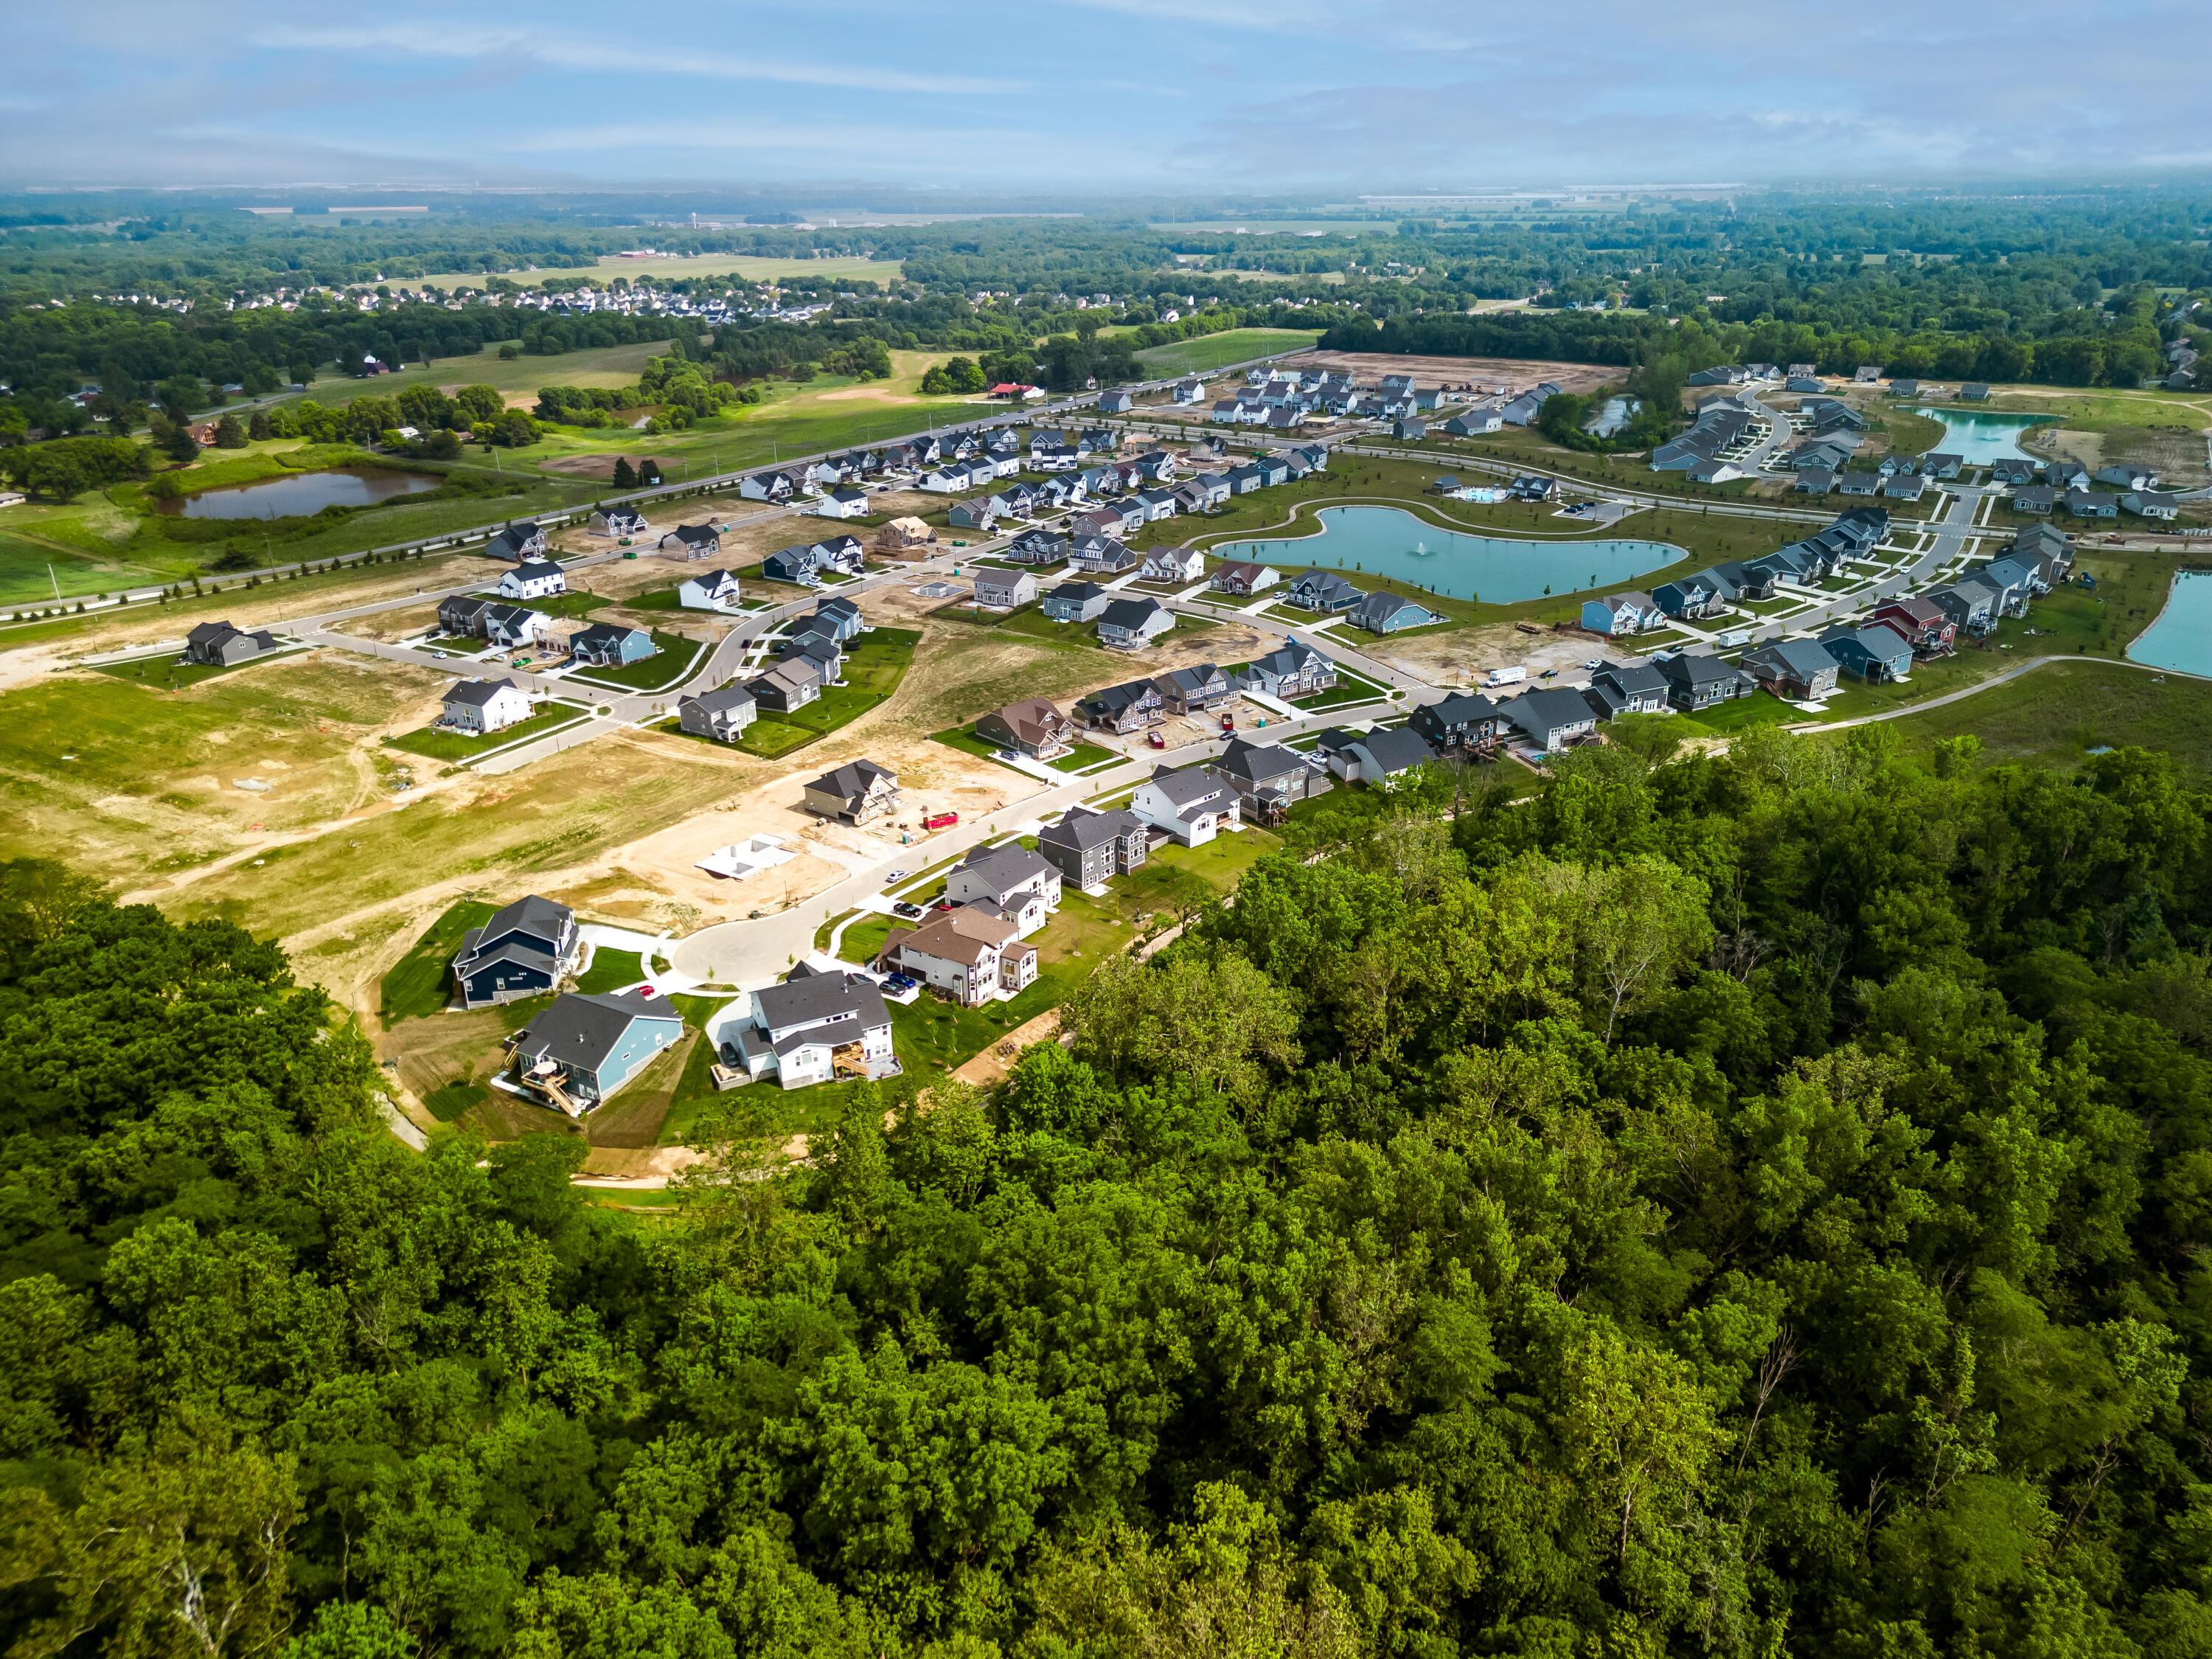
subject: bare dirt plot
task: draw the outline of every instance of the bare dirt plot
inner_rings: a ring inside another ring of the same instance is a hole
[[[1364,654],[1391,664],[1435,684],[1477,687],[1490,669],[1518,665],[1527,668],[1531,683],[1546,669],[1568,671],[1605,653],[1602,642],[1587,636],[1566,633],[1522,634],[1510,623],[1455,629],[1394,641],[1386,639],[1360,647]]]
[[[573,455],[548,459],[538,463],[541,471],[566,477],[611,481],[614,476],[617,461],[621,458],[614,454],[599,455]]]
[[[1618,367],[1534,360],[1446,357],[1317,351],[1299,356],[1296,362],[1346,372],[1360,381],[1371,383],[1386,374],[1410,374],[1423,384],[1508,386],[1518,390],[1547,380],[1569,392],[1582,394],[1619,380],[1625,371]]]

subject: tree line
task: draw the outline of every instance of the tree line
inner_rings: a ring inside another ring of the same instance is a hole
[[[1984,763],[1968,738],[1904,757],[1873,726],[1836,741],[1747,732],[1723,756],[1675,756],[1663,722],[1627,722],[1620,743],[1568,757],[1519,805],[1480,769],[1439,769],[1395,796],[1330,795],[1177,944],[1146,963],[1109,957],[1066,1006],[1066,1043],[1035,1047],[994,1091],[858,1088],[799,1167],[749,1091],[701,1131],[712,1158],[655,1220],[594,1207],[570,1185],[578,1142],[443,1136],[418,1156],[382,1129],[369,1048],[275,947],[220,921],[177,921],[37,862],[0,870],[0,1638],[26,1654],[1065,1656],[1149,1653],[2187,1656],[2212,1652],[2212,997],[2206,794],[2163,756],[2123,749],[2071,769]]]

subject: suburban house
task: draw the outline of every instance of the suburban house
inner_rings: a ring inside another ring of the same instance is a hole
[[[647,630],[607,623],[593,623],[569,637],[568,647],[571,655],[579,661],[599,666],[618,666],[646,659],[658,653],[659,648]]]
[[[1100,642],[1111,648],[1138,649],[1174,629],[1174,614],[1155,599],[1114,599],[1099,616],[1097,626]]]
[[[1652,598],[1665,617],[1698,619],[1723,611],[1735,593],[1714,571],[1705,571],[1660,585],[1653,590]]]
[[[1494,739],[1506,716],[1489,698],[1477,694],[1456,692],[1414,710],[1408,723],[1411,729],[1440,752],[1476,748]]]
[[[816,516],[838,520],[850,519],[865,515],[867,511],[867,497],[865,490],[847,487],[840,487],[826,490],[812,510]]]
[[[1377,728],[1360,733],[1334,729],[1322,734],[1313,752],[1323,757],[1330,771],[1346,781],[1384,787],[1398,777],[1436,759],[1435,752],[1419,735],[1409,728]]]
[[[485,556],[514,562],[544,556],[548,547],[546,532],[537,522],[529,520],[511,520],[490,538],[484,550]]]
[[[660,550],[679,554],[689,559],[704,559],[717,556],[720,552],[720,532],[712,523],[702,523],[696,525],[679,525],[662,536],[657,544]]]
[[[1273,566],[1249,562],[1237,562],[1223,565],[1215,570],[1210,584],[1214,591],[1237,596],[1250,596],[1274,585],[1280,580],[1279,572]]]
[[[975,723],[975,735],[983,741],[1028,755],[1038,760],[1047,760],[1068,752],[1072,746],[1073,723],[1050,702],[1040,697],[1012,703],[981,717]]]
[[[826,679],[818,665],[805,656],[795,656],[783,659],[745,685],[761,707],[776,713],[791,713],[818,699]]]
[[[1868,497],[1879,495],[1884,482],[1881,473],[1870,471],[1853,471],[1838,473],[1834,480],[1836,491],[1845,495]]]
[[[923,520],[908,516],[893,519],[877,530],[874,550],[880,558],[909,561],[926,557],[935,539],[935,530]]]
[[[725,611],[739,607],[741,586],[734,572],[717,568],[687,578],[678,586],[678,605],[683,608]]]
[[[1746,653],[1741,665],[1771,695],[1802,702],[1824,696],[1836,690],[1841,666],[1833,654],[1814,640],[1796,639],[1770,642]]]
[[[1012,997],[1035,981],[1038,952],[1021,939],[1014,924],[978,906],[961,906],[936,914],[915,930],[893,928],[878,959],[878,966],[907,973],[967,1007]]]
[[[757,700],[744,686],[733,684],[680,699],[678,708],[679,728],[684,732],[724,742],[734,742],[757,716]]]
[[[955,502],[947,513],[948,524],[954,528],[983,532],[988,532],[1003,509],[997,497],[971,497]]]
[[[1038,566],[1063,564],[1069,556],[1073,543],[1068,537],[1037,529],[1030,529],[1020,533],[1000,552],[1000,556],[1014,562]]]
[[[441,633],[452,638],[482,637],[481,617],[492,602],[478,596],[452,595],[440,601],[437,610],[438,623]]]
[[[760,574],[765,579],[800,586],[820,586],[822,583],[817,570],[817,560],[815,548],[811,544],[798,544],[773,551],[763,560]]]
[[[826,623],[817,624],[819,619],[810,617],[802,621],[793,632],[775,645],[776,660],[806,660],[817,670],[824,687],[841,683],[845,654],[832,627]]]
[[[1112,415],[1127,414],[1134,405],[1134,398],[1127,392],[1116,390],[1100,393],[1097,406],[1100,413]]]
[[[523,561],[502,574],[496,591],[507,599],[522,600],[537,599],[566,592],[565,574],[559,565],[540,557]]]
[[[1212,841],[1217,833],[1241,828],[1239,796],[1228,775],[1212,766],[1198,766],[1179,772],[1162,767],[1134,793],[1128,807],[1139,820],[1188,847],[1196,847]]]
[[[659,1054],[682,1038],[684,1028],[681,1015],[665,1002],[635,991],[611,994],[565,994],[514,1038],[509,1049],[517,1083],[570,1116],[580,1116],[612,1096]]]
[[[1656,665],[1668,682],[1669,702],[1677,709],[1693,713],[1751,693],[1755,688],[1754,682],[1739,669],[1705,651],[1682,652]]]
[[[1820,642],[1844,669],[1869,683],[1899,678],[1908,673],[1912,661],[1911,647],[1902,635],[1885,626],[1871,626],[1859,629],[1840,625],[1820,635]]]
[[[1547,754],[1560,752],[1574,742],[1595,732],[1599,714],[1578,692],[1563,689],[1540,688],[1525,692],[1499,705],[1499,713],[1539,750]]]
[[[507,647],[550,641],[553,619],[544,613],[520,605],[490,603],[477,616],[476,627],[483,637],[494,645]]]
[[[464,1008],[470,1010],[495,1006],[552,990],[577,966],[581,940],[573,912],[567,907],[533,894],[502,908],[480,927],[466,932],[451,966],[455,989]]]
[[[1204,556],[1196,550],[1188,547],[1158,547],[1145,555],[1142,580],[1182,585],[1198,580],[1204,574]]]
[[[1059,868],[1037,852],[1016,843],[975,848],[946,876],[945,896],[958,904],[982,905],[1015,927],[1018,936],[1025,938],[1040,928],[1060,903],[1063,880]]]
[[[224,620],[198,623],[188,631],[182,660],[191,663],[222,666],[233,666],[279,648],[276,636],[269,630],[242,631]]]
[[[588,533],[603,538],[637,537],[647,532],[648,526],[645,516],[633,507],[611,507],[596,509],[587,522]]]
[[[2009,505],[2015,512],[2046,515],[2052,512],[2057,503],[2058,493],[2055,488],[2047,484],[2026,483],[2013,486]]]
[[[2118,496],[2112,492],[2069,488],[2065,494],[2064,503],[2069,512],[2077,517],[2096,520],[2112,520],[2118,516]]]
[[[1239,737],[1231,738],[1216,765],[1239,796],[1241,816],[1254,822],[1273,823],[1294,803],[1328,792],[1334,784],[1323,761],[1280,744],[1254,743]]]
[[[1626,714],[1652,714],[1667,713],[1670,706],[1668,683],[1662,672],[1649,662],[1638,660],[1622,663],[1609,663],[1595,672],[1583,695],[1585,701],[1608,720]]]
[[[1309,568],[1289,583],[1283,601],[1297,608],[1321,612],[1334,612],[1350,610],[1363,596],[1340,573],[1319,568]]]
[[[1146,861],[1150,839],[1145,824],[1126,809],[1103,811],[1078,805],[1069,809],[1056,823],[1046,827],[1038,833],[1038,851],[1059,870],[1064,881],[1091,894],[1101,890],[1114,874],[1127,872]]]
[[[802,805],[817,816],[860,825],[896,809],[900,794],[896,774],[865,759],[845,763],[805,785]]]
[[[1255,691],[1287,702],[1295,702],[1335,688],[1338,679],[1335,663],[1312,647],[1291,638],[1275,650],[1251,662],[1237,678],[1238,690]]]
[[[458,682],[443,695],[440,724],[468,733],[487,736],[530,718],[533,708],[527,696],[507,680],[470,680]]]
[[[2136,516],[2160,520],[2172,520],[2179,517],[2183,498],[2179,493],[2145,489],[2126,491],[2120,495],[2120,505],[2124,510]]]
[[[1995,589],[1969,576],[1954,584],[1929,592],[1925,597],[1959,628],[1977,635],[1985,632],[1996,620],[2001,596]]]
[[[1186,714],[1205,711],[1229,700],[1234,691],[1227,675],[1215,665],[1209,663],[1174,670],[1155,678],[1153,683],[1161,693],[1164,707],[1171,714]]]
[[[1145,726],[1159,724],[1163,718],[1163,701],[1156,685],[1151,680],[1138,680],[1092,691],[1077,702],[1074,713],[1087,726],[1125,734]]]
[[[1664,624],[1667,616],[1650,593],[1632,590],[1586,601],[1582,607],[1581,623],[1585,629],[1609,636],[1637,634]]]
[[[1042,614],[1056,621],[1066,623],[1087,623],[1098,617],[1113,600],[1112,592],[1090,581],[1076,580],[1060,584],[1042,598],[1040,606]]]
[[[1354,626],[1377,634],[1388,634],[1443,622],[1446,618],[1409,599],[1392,592],[1380,591],[1366,594],[1347,613],[1348,621]]]
[[[783,470],[769,470],[747,477],[739,483],[739,495],[744,499],[786,504],[805,492],[809,487],[797,473]]]
[[[1944,654],[1954,648],[1958,623],[1929,599],[1917,596],[1895,599],[1876,607],[1871,619],[1899,631],[1917,656]]]
[[[902,1069],[893,1053],[891,1021],[877,983],[864,974],[840,972],[801,974],[751,993],[750,1021],[728,1040],[746,1074],[755,1080],[772,1073],[787,1090],[842,1079],[876,1079],[896,1074]]]
[[[975,570],[973,597],[977,605],[1010,611],[1034,602],[1039,594],[1036,574],[1029,569],[1000,569],[978,566]]]
[[[1109,576],[1121,575],[1138,568],[1141,559],[1136,552],[1110,536],[1095,535],[1079,538],[1071,550],[1070,562],[1087,574]]]

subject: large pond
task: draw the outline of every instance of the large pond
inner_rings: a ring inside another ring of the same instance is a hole
[[[433,475],[366,467],[309,471],[153,502],[156,511],[195,519],[270,519],[312,515],[325,507],[366,506],[439,488],[441,479]]]
[[[2018,447],[2017,439],[2029,427],[2055,423],[2055,416],[2005,413],[1946,408],[1928,408],[1913,411],[1945,425],[1945,438],[1931,446],[1931,450],[1959,453],[1968,465],[1987,465],[1997,461],[2032,458]]]
[[[1650,540],[1522,540],[1442,530],[1394,507],[1347,506],[1319,511],[1320,533],[1296,538],[1240,541],[1208,548],[1209,555],[1224,559],[1258,562],[1296,570],[1311,566],[1385,575],[1451,597],[1505,603],[1620,583],[1680,559],[1680,549]]]
[[[2212,574],[2184,571],[2174,577],[2165,607],[2149,629],[2125,648],[2129,659],[2151,665],[2197,675],[2212,676]]]

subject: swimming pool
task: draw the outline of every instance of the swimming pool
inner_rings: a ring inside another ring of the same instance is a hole
[[[1620,583],[1684,557],[1682,549],[1652,540],[1595,539],[1525,540],[1440,529],[1400,508],[1369,506],[1326,507],[1315,514],[1319,533],[1275,538],[1255,538],[1210,547],[1209,555],[1225,560],[1257,562],[1294,570],[1311,567],[1383,575],[1448,596],[1504,604]]]

